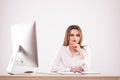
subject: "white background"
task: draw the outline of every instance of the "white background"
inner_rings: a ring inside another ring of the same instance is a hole
[[[49,70],[56,55],[60,47],[63,43],[64,34],[67,27],[72,24],[76,24],[82,27],[84,38],[84,43],[90,45],[92,51],[91,56],[91,70],[107,74],[115,74],[120,75],[120,64],[119,60],[120,56],[120,31],[119,33],[120,27],[120,0],[0,0],[0,74],[6,73],[6,69],[9,61],[9,59],[12,53],[11,29],[10,26],[16,24],[17,24],[28,21],[34,20],[36,21],[37,31],[37,40],[38,46],[39,60],[40,70],[46,71]]]

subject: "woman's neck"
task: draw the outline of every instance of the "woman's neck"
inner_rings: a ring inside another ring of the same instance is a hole
[[[73,46],[69,46],[69,49],[72,55],[75,55],[76,51]]]

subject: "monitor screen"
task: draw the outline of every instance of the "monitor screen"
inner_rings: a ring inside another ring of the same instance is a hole
[[[36,31],[36,23],[34,22],[30,22],[26,23],[18,24],[11,26],[12,38],[12,55],[9,62],[7,69],[7,72],[10,74],[20,73],[31,72],[35,70],[36,68],[37,70],[38,65],[38,61],[37,46]]]

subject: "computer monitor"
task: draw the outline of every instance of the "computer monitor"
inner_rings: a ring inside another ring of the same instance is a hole
[[[12,38],[12,52],[13,52],[11,57],[7,68],[7,72],[10,74],[23,73],[32,72],[38,68],[38,59],[37,46],[36,31],[36,23],[34,22],[28,22],[26,23],[18,24],[11,26]]]

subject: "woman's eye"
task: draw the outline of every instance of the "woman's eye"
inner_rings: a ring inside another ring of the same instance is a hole
[[[75,36],[72,34],[70,34],[70,36]]]
[[[81,35],[78,34],[75,36],[79,37]]]

